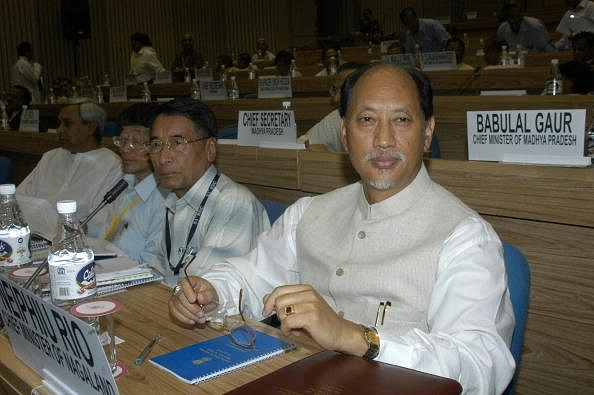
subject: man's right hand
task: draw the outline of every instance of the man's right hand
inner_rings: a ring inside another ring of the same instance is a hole
[[[190,276],[180,282],[181,289],[178,293],[171,296],[169,302],[169,312],[175,319],[182,323],[189,325],[204,324],[206,321],[206,313],[218,306],[219,300],[217,292],[210,282],[200,277]]]

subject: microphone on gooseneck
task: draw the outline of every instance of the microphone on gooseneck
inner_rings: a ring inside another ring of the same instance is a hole
[[[115,186],[106,193],[101,203],[87,216],[79,222],[81,227],[85,226],[102,208],[108,204],[112,203],[128,186],[128,182],[123,179],[121,179]],[[29,278],[25,284],[23,285],[25,289],[28,289],[41,272],[48,264],[48,259],[46,258],[37,268],[33,274]]]
[[[116,185],[105,194],[102,201],[90,214],[80,221],[80,225],[83,226],[87,224],[104,206],[113,202],[128,186],[128,182],[123,179],[121,179]]]
[[[478,67],[475,67],[470,77],[462,84],[460,89],[459,90],[456,94],[456,95],[460,95],[466,91],[466,90],[471,84],[480,74],[481,66],[476,66]]]

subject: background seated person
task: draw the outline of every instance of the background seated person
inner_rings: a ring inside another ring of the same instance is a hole
[[[340,47],[324,47],[321,52],[321,63],[318,64],[324,68],[314,75],[317,76],[326,76],[333,75],[337,72],[339,65],[346,63],[343,59],[338,56],[338,52],[340,49]]]
[[[594,33],[590,32],[581,32],[574,35],[572,41],[572,46],[573,56],[574,60],[584,62],[590,65],[594,64]]]
[[[594,90],[594,73],[590,65],[584,62],[583,62],[573,60],[566,62],[559,65],[559,71],[563,80],[563,93],[584,94],[591,94]]]
[[[341,152],[345,151],[340,138],[340,124],[341,118],[337,107],[339,106],[342,85],[346,78],[359,67],[363,66],[362,64],[352,63],[345,63],[339,67],[338,72],[333,78],[329,91],[330,95],[330,101],[336,108],[317,123],[304,134],[298,137],[297,141],[307,145],[309,151],[320,151]]]
[[[5,109],[9,119],[9,126],[11,130],[19,130],[20,126],[21,117],[23,112],[23,106],[28,106],[31,102],[31,95],[30,91],[26,88],[22,86],[18,85],[13,85],[10,89],[9,93],[7,97],[7,101]]]
[[[461,201],[431,179],[423,163],[423,152],[429,148],[434,126],[431,80],[417,69],[402,69],[390,64],[379,64],[351,74],[344,83],[341,99],[341,138],[360,181],[321,195],[298,199],[274,224],[271,230],[260,235],[256,248],[246,255],[217,263],[202,277],[188,276],[168,301],[171,316],[186,325],[203,325],[209,312],[217,306],[223,306],[227,314],[237,314],[238,293],[243,289],[245,313],[259,320],[276,312],[285,336],[309,336],[324,349],[381,361],[455,379],[461,384],[466,394],[501,394],[512,378],[515,364],[509,348],[514,326],[514,315],[509,295],[501,242],[491,225]],[[379,303],[391,300],[391,307],[377,320]]]
[[[185,70],[188,69],[190,73],[190,78],[194,78],[196,69],[202,68],[204,64],[204,59],[201,53],[195,49],[195,43],[193,35],[190,33],[184,33],[181,38],[182,46],[182,51],[177,54],[174,59],[171,66],[172,77],[173,81],[177,81],[181,82],[185,80]]]
[[[217,58],[213,72],[213,76],[214,80],[221,80],[224,74],[226,79],[228,77],[226,74],[228,70],[232,69],[233,65],[233,60],[231,56],[226,54],[220,54]]]
[[[193,274],[201,275],[207,272],[213,263],[235,256],[240,256],[251,250],[256,244],[257,235],[271,227],[264,208],[257,198],[246,188],[220,173],[214,164],[216,157],[217,122],[213,111],[202,102],[187,98],[178,98],[161,105],[150,131],[149,151],[155,174],[162,187],[172,190],[166,199],[162,215],[155,213],[166,220],[161,244],[156,257],[150,265],[164,276],[164,282],[174,286],[179,280],[181,267],[195,255],[197,261],[192,270]]]
[[[158,107],[157,103],[136,103],[125,109],[120,115],[118,121],[118,133],[113,139],[122,160],[123,177],[128,183],[128,187],[116,201],[106,207],[107,219],[106,226],[98,234],[103,238],[113,243],[126,253],[128,257],[140,264],[148,264],[154,259],[160,245],[164,219],[163,213],[165,208],[164,202],[167,192],[163,188],[159,188],[153,172],[148,150],[149,136],[149,129],[154,115]]]
[[[291,53],[287,51],[282,50],[276,53],[275,60],[275,65],[278,76],[282,76],[301,77],[302,75],[297,69],[291,74],[291,64],[294,57]]]
[[[438,52],[444,50],[446,42],[451,36],[440,22],[434,19],[422,18],[418,18],[415,10],[410,7],[406,7],[400,12],[399,16],[401,21],[407,29],[405,47],[407,53],[416,53],[417,45],[421,52]]]
[[[105,111],[101,106],[86,98],[73,99],[74,103],[63,106],[58,115],[59,125],[57,131],[60,147],[46,152],[33,170],[17,187],[17,194],[47,200],[54,209],[58,200],[72,199],[77,201],[77,215],[81,218],[85,217],[102,202],[104,196],[122,177],[121,161],[117,154],[101,145],[106,117]],[[89,222],[89,229],[105,224],[105,211],[101,211]],[[90,233],[93,237],[98,235]]]
[[[245,53],[240,53],[237,58],[237,63],[236,65],[231,67],[228,71],[230,72],[245,71],[249,71],[250,63],[257,71],[258,67],[257,66],[253,64],[251,60],[251,56],[247,53],[243,52]]]
[[[517,45],[521,44],[523,49],[530,52],[552,52],[556,50],[550,42],[551,40],[545,25],[539,20],[535,18],[524,16],[520,5],[516,0],[508,0],[502,7],[502,15],[504,20],[497,29],[497,35],[508,43],[508,51],[516,51]]]
[[[272,53],[269,49],[267,41],[263,38],[259,38],[256,45],[256,49],[252,57],[252,62],[256,63],[261,62],[266,63],[270,63],[274,61],[275,57],[274,53]]]
[[[486,66],[482,69],[487,69],[496,67],[501,66],[502,47],[508,45],[505,41],[492,37],[485,40],[484,56],[483,56]]]
[[[564,14],[556,28],[556,32],[560,34],[561,38],[553,44],[559,51],[567,50],[571,49],[571,40],[573,35],[583,31],[594,32],[594,2],[587,0],[566,0],[564,2],[568,9]]]
[[[474,70],[474,67],[464,62],[463,61],[465,54],[465,46],[464,41],[457,37],[453,37],[447,41],[445,50],[454,52],[456,56],[457,68],[459,70]]]
[[[67,77],[59,77],[54,80],[52,85],[57,104],[64,104],[68,102],[72,96],[73,92],[72,83],[71,79]]]

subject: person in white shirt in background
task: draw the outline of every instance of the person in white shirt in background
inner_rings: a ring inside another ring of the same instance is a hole
[[[428,77],[417,69],[403,69],[391,64],[379,64],[356,70],[345,81],[341,97],[341,137],[361,181],[321,195],[299,199],[275,222],[270,230],[260,235],[256,248],[246,255],[216,263],[201,277],[189,276],[181,281],[169,301],[169,311],[174,318],[185,325],[202,325],[217,306],[229,315],[238,313],[238,296],[243,289],[244,311],[249,317],[260,320],[276,312],[280,322],[280,330],[287,336],[308,335],[324,349],[381,361],[454,379],[460,382],[466,395],[502,394],[513,376],[515,363],[509,348],[514,326],[514,315],[509,295],[501,241],[491,226],[475,212],[444,188],[432,181],[423,163],[423,152],[429,148],[435,124],[431,83]]]
[[[307,145],[308,150],[315,151],[345,152],[340,137],[340,117],[338,107],[317,123],[304,134],[298,137],[297,142]],[[345,63],[338,68],[337,74],[333,76],[329,91],[330,95],[330,100],[333,106],[338,106],[340,99],[340,93],[343,82],[347,77],[359,67],[364,65],[356,63]]]
[[[160,245],[162,232],[164,224],[164,201],[168,191],[160,188],[154,175],[148,149],[150,125],[159,105],[155,103],[136,103],[125,109],[119,116],[118,122],[119,126],[118,133],[113,139],[121,158],[124,178],[128,183],[128,187],[113,203],[106,207],[107,215],[107,224],[99,233],[101,237],[113,243],[123,251],[130,258],[140,264],[148,264],[153,260]]]
[[[28,89],[31,94],[31,104],[38,104],[42,103],[42,67],[40,63],[33,61],[33,51],[31,43],[24,41],[17,46],[18,59],[11,69],[10,80],[12,86],[22,86]]]
[[[45,152],[33,171],[17,186],[17,196],[27,196],[48,201],[54,209],[59,200],[77,200],[77,215],[82,219],[101,203],[106,193],[119,182],[122,176],[121,161],[117,154],[110,149],[103,147],[101,143],[107,114],[103,108],[88,98],[76,98],[61,108],[58,116],[59,124],[57,131],[60,147]],[[100,211],[88,224],[89,230],[105,222],[105,212]],[[29,212],[29,216],[36,215],[42,216],[46,214]]]
[[[584,31],[594,32],[594,2],[587,0],[565,0],[565,3],[568,9],[562,17],[555,31],[563,36],[553,45],[560,51],[571,49],[571,40],[574,34]]]
[[[155,50],[152,46],[152,42],[147,34],[138,32],[130,35],[130,41],[133,52],[132,51],[130,62],[130,69],[129,74],[134,77],[136,82],[140,84],[146,82],[150,83],[154,81],[158,72],[165,71],[164,67],[158,58]]]

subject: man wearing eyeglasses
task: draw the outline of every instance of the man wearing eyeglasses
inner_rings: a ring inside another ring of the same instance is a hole
[[[201,102],[186,98],[179,98],[161,105],[150,131],[149,152],[155,174],[161,185],[172,191],[166,199],[162,216],[165,220],[163,238],[160,250],[152,266],[163,275],[166,283],[173,286],[178,283],[183,265],[195,255],[195,262],[190,272],[194,275],[204,275],[214,262],[219,262],[233,256],[243,255],[256,246],[257,235],[271,227],[264,208],[254,195],[245,187],[234,182],[215,168],[217,127],[215,115],[210,108]]]
[[[307,334],[323,348],[394,364],[454,379],[460,382],[466,394],[501,394],[514,374],[514,360],[509,349],[514,322],[500,240],[491,226],[474,211],[431,179],[423,163],[423,151],[429,148],[435,124],[431,83],[428,77],[418,69],[405,69],[389,64],[380,64],[356,70],[344,83],[340,105],[341,137],[361,181],[318,196],[302,198],[287,209],[270,230],[259,237],[258,246],[247,255],[216,264],[202,278],[190,277],[180,283],[182,291],[168,301],[171,315],[184,324],[204,323],[213,306],[226,305],[228,314],[237,314],[237,294],[243,288],[244,314],[261,320],[276,311],[284,335]]]
[[[98,236],[113,243],[126,253],[128,257],[140,264],[150,264],[155,257],[160,244],[163,222],[164,201],[167,193],[164,189],[159,187],[153,172],[148,150],[149,136],[149,129],[154,115],[158,107],[157,103],[136,103],[125,109],[119,116],[118,122],[119,126],[118,135],[113,137],[113,141],[121,157],[124,174],[123,178],[128,182],[128,187],[113,203],[105,208],[107,215],[107,221],[102,229],[98,232]]]
[[[18,195],[46,200],[55,209],[58,200],[72,199],[77,201],[77,215],[82,219],[101,203],[104,196],[122,177],[121,161],[117,154],[101,145],[106,117],[105,110],[100,106],[88,98],[77,98],[62,107],[58,115],[59,123],[57,134],[60,147],[46,152],[33,170],[16,189]],[[30,203],[20,205],[24,209],[26,218],[45,217],[46,213],[40,201],[39,208]],[[102,224],[105,220],[105,212],[99,212],[89,224],[89,228]],[[45,232],[47,229],[37,229]],[[42,212],[35,212],[38,208]]]

